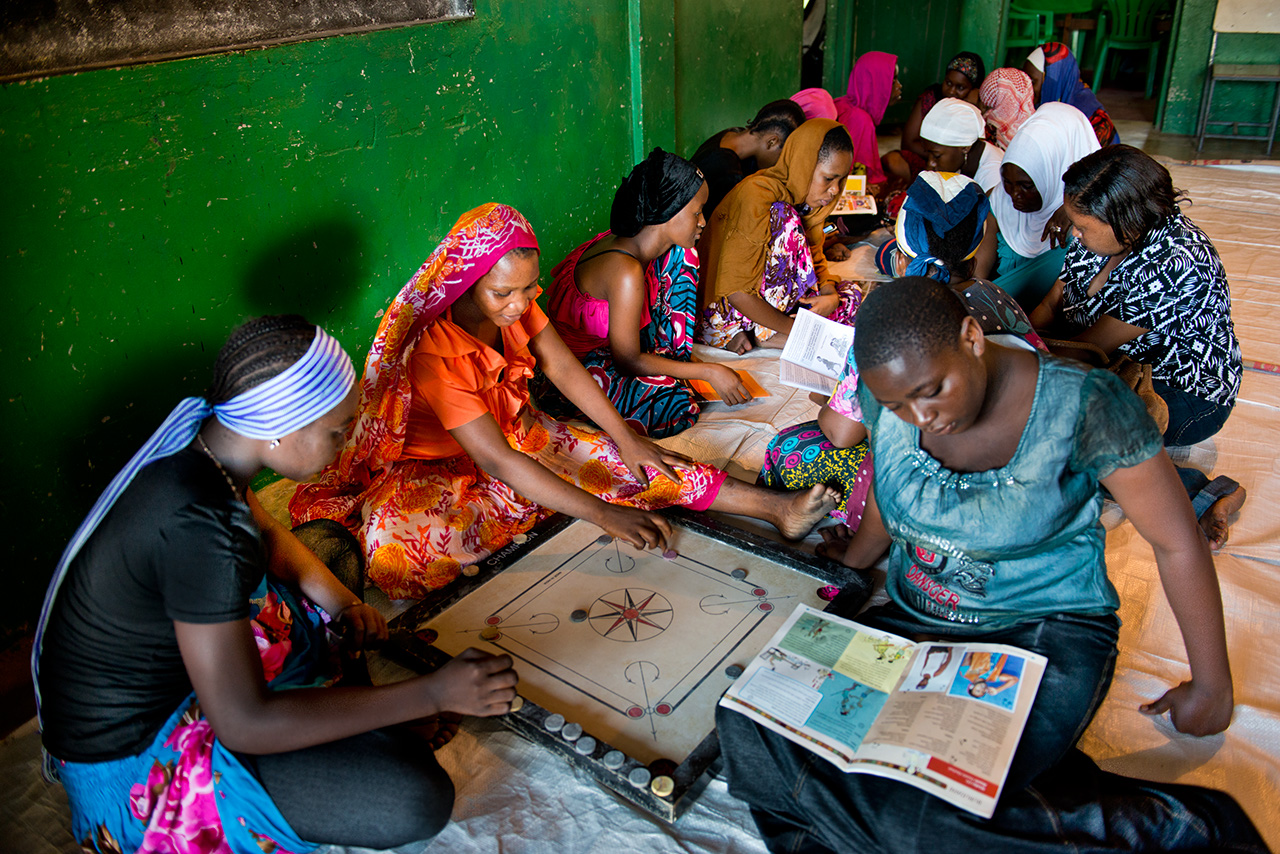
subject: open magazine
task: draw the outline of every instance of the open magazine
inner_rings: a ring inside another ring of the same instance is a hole
[[[832,216],[854,214],[877,214],[878,210],[875,198],[866,194],[866,175],[850,175],[847,179],[841,197],[832,213]]]
[[[854,336],[853,327],[837,323],[802,307],[797,313],[780,357],[779,366],[779,380],[786,385],[828,395],[834,390],[837,378],[842,370]]]
[[[992,816],[1047,662],[1043,656],[1006,645],[947,641],[916,643],[801,604],[723,696],[719,704],[742,713],[848,772],[867,773],[903,781],[984,818]]]

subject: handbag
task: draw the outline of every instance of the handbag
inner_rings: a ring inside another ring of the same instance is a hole
[[[1169,425],[1169,412],[1167,404],[1154,388],[1151,366],[1137,361],[1125,354],[1109,355],[1095,344],[1070,340],[1042,338],[1052,354],[1077,360],[1094,367],[1110,371],[1135,392],[1145,405],[1148,413],[1163,435]]]

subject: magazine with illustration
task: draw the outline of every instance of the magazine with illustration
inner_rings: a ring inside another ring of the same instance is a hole
[[[782,383],[789,386],[828,395],[833,391],[854,338],[854,327],[837,323],[802,307],[797,313],[781,354],[779,364],[779,378]]]
[[[955,641],[913,642],[801,604],[719,701],[849,772],[868,773],[905,782],[986,819],[993,814],[1047,662],[1043,656],[1006,645]]]
[[[875,198],[866,194],[866,175],[850,175],[846,180],[845,187],[835,208],[832,212],[831,216],[855,214],[877,214],[878,210]]]

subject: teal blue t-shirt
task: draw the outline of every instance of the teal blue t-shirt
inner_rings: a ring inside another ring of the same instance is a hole
[[[892,600],[927,625],[999,629],[1054,613],[1109,614],[1119,606],[1118,597],[1106,574],[1099,479],[1153,457],[1163,447],[1161,435],[1141,400],[1113,374],[1042,354],[1030,417],[1013,457],[1003,468],[971,473],[953,473],[920,447],[920,431],[879,405],[863,384],[858,389],[875,463],[874,495],[887,531],[892,537],[886,588]]]

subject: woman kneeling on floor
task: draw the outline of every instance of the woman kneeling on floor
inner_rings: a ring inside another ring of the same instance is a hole
[[[722,364],[691,362],[698,282],[697,255],[692,251],[706,223],[702,211],[710,190],[699,169],[680,157],[657,149],[622,182],[611,206],[610,229],[577,248],[554,269],[548,299],[548,314],[557,332],[633,430],[640,435],[664,439],[695,424],[700,410],[687,379],[705,379],[730,406],[750,399],[737,373]],[[548,383],[539,381],[534,394],[541,409],[559,418],[581,417],[581,413]]]
[[[339,459],[316,483],[300,485],[289,506],[295,522],[327,517],[352,528],[364,546],[370,579],[392,598],[419,598],[457,578],[463,566],[478,562],[556,510],[593,523],[638,548],[665,548],[671,527],[664,517],[649,511],[674,505],[746,515],[772,522],[786,537],[801,538],[835,505],[839,494],[825,486],[788,496],[738,481],[716,468],[669,453],[632,431],[556,332],[534,300],[539,292],[538,244],[526,218],[508,206],[488,203],[465,214],[391,304],[381,323],[366,364],[356,427]],[[555,420],[532,405],[526,383],[537,365],[566,398],[604,430],[587,429]]]
[[[434,674],[374,688],[349,656],[388,637],[385,620],[336,577],[304,543],[335,540],[323,523],[293,534],[267,514],[248,485],[264,467],[302,480],[334,460],[350,428],[357,404],[352,363],[334,338],[296,315],[252,320],[234,333],[217,358],[214,387],[207,398],[186,398],[109,485],[65,550],[45,600],[33,653],[33,673],[49,769],[64,783],[71,806],[73,836],[85,850],[114,854],[124,851],[255,854],[311,851],[324,844],[387,848],[430,838],[444,827],[453,805],[453,786],[425,741],[393,725],[448,711],[490,716],[508,712],[517,681],[510,658],[468,650]],[[351,537],[339,529],[333,563],[343,562],[342,541]],[[357,684],[328,687],[344,672]]]
[[[1266,851],[1244,812],[1229,796],[1194,787],[1147,783],[1103,773],[1074,747],[1108,689],[1116,659],[1118,597],[1105,572],[1100,482],[1114,495],[1135,527],[1153,545],[1162,582],[1184,639],[1192,677],[1141,708],[1151,716],[1168,712],[1176,729],[1196,736],[1222,732],[1231,722],[1233,702],[1221,600],[1213,563],[1155,426],[1141,401],[1112,374],[1048,355],[989,343],[954,291],[931,279],[909,278],[872,291],[859,313],[855,343],[860,402],[876,461],[875,484],[856,534],[824,528],[828,553],[857,569],[867,569],[888,549],[887,604],[861,613],[859,622],[907,637],[1006,643],[1043,654],[1049,662],[993,818],[983,821],[918,788],[866,774],[847,774],[732,710],[717,709],[717,725],[731,793],[748,802],[761,833],[773,851],[989,850],[999,852],[1203,850],[1228,841],[1236,850]]]
[[[792,314],[802,306],[839,322],[851,323],[862,295],[851,282],[842,282],[828,272],[823,248],[825,223],[840,197],[851,166],[853,148],[847,130],[834,120],[810,119],[788,137],[777,165],[744,178],[726,197],[713,214],[698,245],[702,264],[702,307],[697,320],[696,341],[742,354],[758,346],[781,348],[792,326]]]

